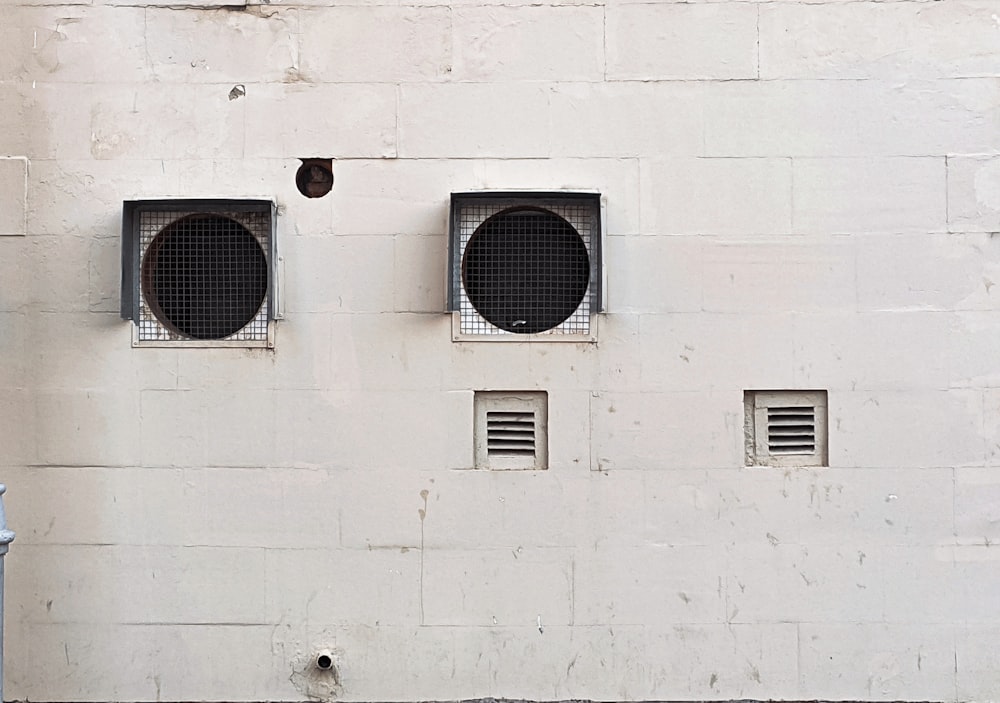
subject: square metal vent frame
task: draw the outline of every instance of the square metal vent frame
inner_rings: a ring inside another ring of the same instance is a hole
[[[447,310],[452,313],[452,341],[534,342],[597,342],[598,313],[604,311],[605,274],[603,261],[604,211],[600,193],[572,191],[481,191],[451,193],[447,292]],[[499,213],[518,209],[548,211],[564,219],[578,233],[586,248],[589,264],[586,292],[580,302],[566,320],[549,329],[533,333],[522,333],[505,330],[485,319],[473,305],[463,282],[463,261],[471,236],[488,219]]]
[[[546,470],[548,466],[548,434],[547,393],[543,391],[476,391],[474,397],[474,468],[486,470]]]
[[[828,467],[828,395],[826,390],[746,390],[744,394],[744,411],[745,465],[773,467]]]
[[[121,241],[121,289],[120,316],[133,322],[132,346],[137,347],[207,347],[274,348],[274,321],[279,318],[277,207],[273,201],[261,199],[149,199],[123,202]],[[266,292],[261,307],[246,326],[223,338],[201,339],[191,338],[170,329],[157,318],[143,294],[142,269],[143,256],[157,233],[171,224],[191,215],[218,216],[233,219],[254,236],[263,253],[267,270]]]

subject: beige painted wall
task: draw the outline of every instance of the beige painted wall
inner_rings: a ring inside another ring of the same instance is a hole
[[[222,9],[194,0],[5,0],[0,23],[0,406],[0,467],[15,541],[8,557],[6,697],[39,701],[292,701],[331,691],[350,701],[470,698],[983,700],[1000,691],[1000,550],[1000,316],[1000,25],[997,2],[563,2],[491,4],[488,0],[387,4],[300,0]],[[453,190],[598,189],[605,197],[607,304],[595,345],[454,343],[444,310],[448,199]],[[119,226],[123,199],[266,196],[278,202],[284,309],[273,350],[131,348],[131,324],[119,319]],[[795,470],[743,469],[743,389],[814,388],[829,390],[830,468]],[[471,468],[474,389],[548,390],[551,468],[545,472],[480,472]],[[332,157],[337,181],[330,197],[307,201],[293,186],[298,157]],[[338,658],[340,689],[322,688],[295,673],[323,647]]]

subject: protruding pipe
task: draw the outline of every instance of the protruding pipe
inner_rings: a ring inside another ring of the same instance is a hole
[[[6,486],[0,483],[0,703],[4,700],[3,695],[3,616],[4,612],[3,603],[4,581],[4,557],[8,551],[10,543],[15,539],[15,533],[7,528],[6,517],[2,497],[6,490]]]

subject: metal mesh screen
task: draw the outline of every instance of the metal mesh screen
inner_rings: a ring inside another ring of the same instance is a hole
[[[268,213],[258,212],[222,213],[145,211],[140,214],[141,278],[140,316],[138,328],[139,341],[212,340],[265,341],[268,337],[267,293],[269,280],[268,246],[270,233]]]
[[[458,294],[461,333],[478,335],[533,334],[589,334],[591,306],[591,248],[593,208],[586,203],[546,204],[544,208],[531,206],[511,207],[509,203],[470,201],[459,209],[457,222],[461,260],[461,283]]]

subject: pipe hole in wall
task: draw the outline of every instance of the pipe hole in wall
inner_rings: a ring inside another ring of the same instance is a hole
[[[332,168],[332,159],[314,158],[301,158],[302,164],[296,172],[296,186],[301,194],[309,198],[319,198],[325,196],[332,190],[334,179]]]

